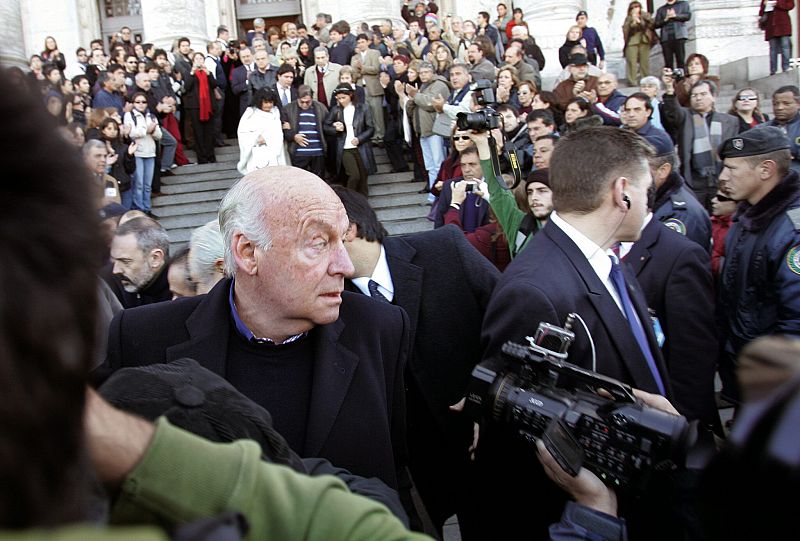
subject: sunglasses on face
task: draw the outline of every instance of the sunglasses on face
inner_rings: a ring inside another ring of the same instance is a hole
[[[717,195],[716,193],[716,198],[718,202],[727,202],[732,201],[732,199],[724,195],[718,193]]]
[[[147,101],[144,101],[138,100],[133,102],[135,104],[147,104]]]
[[[452,139],[454,141],[463,140],[461,141],[466,141],[470,140],[470,137],[468,136],[453,136]]]

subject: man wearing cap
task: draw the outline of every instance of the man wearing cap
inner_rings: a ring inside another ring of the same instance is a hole
[[[598,78],[588,74],[588,62],[585,54],[573,54],[570,59],[570,64],[568,68],[571,76],[557,85],[554,89],[554,93],[562,107],[566,107],[567,103],[575,97],[582,96],[589,102],[593,94],[597,89],[597,82]]]
[[[790,169],[791,157],[789,142],[784,132],[774,126],[747,131],[725,141],[720,151],[724,164],[719,177],[721,194],[741,203],[727,236],[725,259],[720,275],[719,306],[722,346],[719,371],[723,384],[723,396],[737,403],[740,397],[735,378],[736,360],[744,345],[759,336],[769,334],[800,335],[800,176]]]
[[[715,111],[715,103],[718,89],[712,81],[704,80],[696,82],[690,89],[690,107],[682,107],[678,101],[671,69],[665,67],[662,77],[665,87],[663,99],[662,121],[667,132],[679,134],[677,140],[680,153],[681,173],[699,201],[709,211],[712,199],[716,193],[718,176],[722,165],[717,152],[721,142],[735,136],[739,130],[739,122],[738,118],[728,114]]]

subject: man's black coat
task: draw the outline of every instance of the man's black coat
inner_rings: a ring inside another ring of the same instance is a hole
[[[339,318],[336,322],[314,328],[308,338],[314,341],[315,358],[305,448],[295,450],[301,457],[322,457],[339,467],[365,477],[378,477],[394,488],[398,487],[398,470],[405,467],[405,406],[403,373],[408,353],[409,319],[403,310],[344,291]],[[230,279],[221,281],[206,295],[123,311],[111,322],[105,370],[167,362],[185,357],[191,358],[213,372],[225,377],[229,334],[232,322],[229,301]]]
[[[714,316],[713,288],[709,254],[701,246],[653,218],[643,231],[640,240],[636,242],[624,260],[633,270],[647,300],[648,306],[658,318],[666,339],[661,349],[673,390],[673,403],[679,411],[690,419],[698,419],[715,424],[718,418],[714,397],[714,385],[715,363],[718,349]]]

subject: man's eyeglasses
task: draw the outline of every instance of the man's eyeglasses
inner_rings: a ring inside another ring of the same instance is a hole
[[[738,99],[738,101],[757,101],[758,99],[758,97],[754,96],[740,96],[736,99]]]
[[[719,193],[715,196],[718,202],[726,202],[733,201],[732,199],[726,196]]]

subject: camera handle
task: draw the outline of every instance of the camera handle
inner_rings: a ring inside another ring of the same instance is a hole
[[[513,185],[509,188],[506,184],[502,177],[497,150],[497,143],[490,131],[488,137],[492,166],[496,180],[503,189],[512,190],[516,188],[520,183],[522,179],[522,173],[516,151],[510,144],[506,142],[503,149],[504,154],[510,165],[514,181]]]

